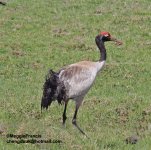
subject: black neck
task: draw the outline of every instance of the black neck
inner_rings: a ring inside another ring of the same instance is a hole
[[[100,56],[101,54],[99,62],[100,61],[105,61],[106,59],[106,50],[104,45],[104,41],[102,40],[100,36],[96,36],[95,40],[98,47],[100,51]]]

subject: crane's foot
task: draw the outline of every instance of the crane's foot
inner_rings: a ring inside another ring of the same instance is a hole
[[[76,120],[77,119],[73,119],[72,122],[73,125],[84,135],[88,138],[89,138],[85,132],[77,125]]]
[[[6,5],[6,2],[0,2],[1,5]]]

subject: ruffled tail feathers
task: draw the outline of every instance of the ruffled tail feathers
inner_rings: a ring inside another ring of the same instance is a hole
[[[41,111],[44,108],[49,109],[47,108],[51,105],[52,101],[53,101],[57,100],[60,105],[62,103],[62,99],[63,100],[67,97],[65,96],[66,94],[64,84],[60,81],[59,77],[59,73],[57,73],[52,70],[50,70],[47,75],[46,78],[43,88],[43,94],[41,102]]]

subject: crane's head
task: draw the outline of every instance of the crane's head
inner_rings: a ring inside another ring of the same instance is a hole
[[[109,41],[113,41],[117,44],[115,45],[122,45],[122,42],[111,36],[112,35],[108,32],[102,32],[97,36],[99,39],[99,40],[104,42]]]

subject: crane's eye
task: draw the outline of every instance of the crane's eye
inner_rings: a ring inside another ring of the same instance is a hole
[[[107,34],[103,35],[106,37],[109,37],[109,35]]]

